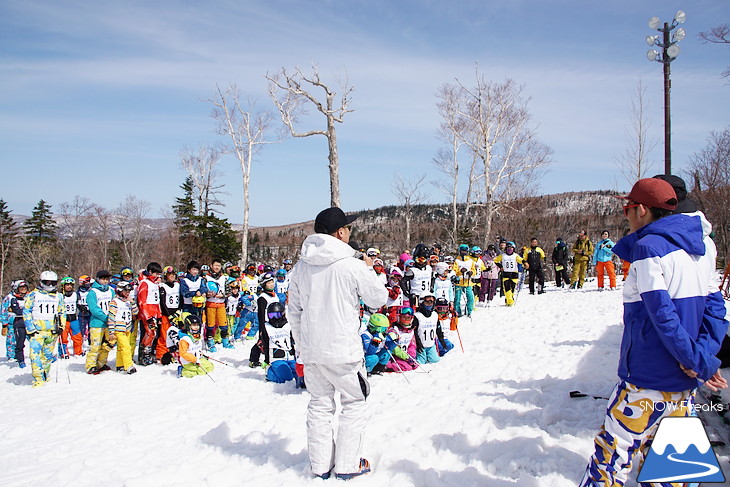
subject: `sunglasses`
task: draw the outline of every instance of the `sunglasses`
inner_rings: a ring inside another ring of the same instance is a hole
[[[641,204],[628,204],[623,206],[623,212],[625,217],[627,217],[629,212],[629,209],[638,207]]]
[[[349,231],[351,232],[352,230],[352,225],[348,225],[350,224],[344,226],[344,228],[345,228]]]

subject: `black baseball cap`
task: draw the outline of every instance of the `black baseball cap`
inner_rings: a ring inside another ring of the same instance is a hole
[[[314,230],[317,233],[322,233],[331,234],[335,232],[339,229],[351,223],[357,219],[356,215],[347,216],[339,207],[331,207],[320,212],[315,219]]]
[[[97,280],[98,279],[103,278],[111,278],[112,275],[111,275],[110,271],[106,270],[99,270],[96,275]]]
[[[695,213],[698,209],[696,203],[687,197],[687,191],[685,181],[680,177],[673,175],[666,175],[661,174],[654,176],[654,178],[663,180],[671,184],[677,197],[678,203],[674,211],[675,214],[684,213]]]

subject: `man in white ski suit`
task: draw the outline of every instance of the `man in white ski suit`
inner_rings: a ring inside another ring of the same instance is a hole
[[[315,234],[308,236],[302,244],[300,259],[292,270],[287,311],[300,361],[304,366],[307,389],[311,397],[308,407],[307,420],[308,447],[312,473],[326,478],[333,469],[336,476],[361,472],[361,456],[362,440],[366,423],[366,400],[369,390],[364,363],[364,353],[360,336],[360,300],[371,308],[378,308],[386,304],[387,290],[372,268],[372,259],[366,256],[360,260],[355,257],[355,252],[348,244],[351,232],[350,224],[357,216],[346,216],[340,208],[333,207],[320,212],[315,221]],[[336,409],[334,392],[340,392],[342,409],[339,418],[339,427],[335,438],[332,424]]]

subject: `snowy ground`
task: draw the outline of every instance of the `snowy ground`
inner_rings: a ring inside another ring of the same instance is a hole
[[[578,483],[592,449],[592,439],[602,422],[606,401],[569,398],[571,389],[606,396],[614,385],[621,330],[621,292],[598,292],[593,281],[581,291],[568,291],[549,287],[544,295],[530,296],[524,289],[513,309],[500,304],[475,311],[473,320],[464,319],[460,327],[465,353],[458,346],[437,364],[403,376],[392,374],[373,378],[364,455],[374,464],[374,473],[352,481],[352,485],[387,486],[569,486]],[[0,486],[243,486],[319,485],[338,482],[310,478],[306,448],[305,415],[308,394],[289,385],[265,383],[262,370],[247,368],[249,343],[213,355],[233,367],[217,364],[210,378],[176,379],[174,367],[150,366],[131,376],[107,372],[95,377],[86,375],[81,357],[53,366],[51,382],[42,389],[31,388],[30,368],[20,370],[15,363],[0,362],[0,383],[5,384],[0,402]],[[720,461],[727,472],[727,457]]]

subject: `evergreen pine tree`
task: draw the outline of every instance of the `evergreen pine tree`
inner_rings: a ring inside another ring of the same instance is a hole
[[[11,210],[8,209],[7,204],[4,200],[0,199],[0,289],[4,289],[4,279],[6,267],[11,252],[18,238],[19,228],[11,215]]]
[[[225,261],[238,261],[242,249],[237,241],[235,232],[232,230],[231,225],[225,218],[217,218],[211,211],[207,217],[201,219],[198,229],[198,236],[201,240],[203,245],[210,255]]]
[[[34,209],[32,210],[31,217],[22,224],[26,234],[32,243],[53,243],[57,241],[56,230],[56,225],[50,205],[41,199]]]
[[[188,176],[185,181],[180,187],[183,191],[183,197],[176,198],[176,204],[172,206],[175,216],[174,223],[178,229],[181,238],[189,237],[195,234],[197,216],[196,213],[195,202],[193,194],[194,192],[193,180],[191,176]]]

